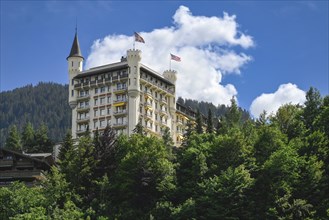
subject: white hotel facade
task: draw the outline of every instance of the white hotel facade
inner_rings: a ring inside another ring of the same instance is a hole
[[[148,134],[156,136],[161,136],[164,128],[168,126],[176,147],[181,144],[187,121],[195,118],[195,112],[177,103],[176,102],[176,71],[172,70],[168,70],[160,74],[141,63],[141,51],[133,49],[127,51],[126,57],[122,57],[120,62],[110,64],[93,68],[87,70],[83,70],[83,63],[84,59],[79,46],[78,37],[76,32],[70,53],[67,58],[69,78],[69,104],[72,110],[72,134],[73,138],[77,138],[88,130],[93,133],[97,128],[101,132],[107,125],[111,125],[119,134],[121,133],[131,135],[139,121],[146,130]]]

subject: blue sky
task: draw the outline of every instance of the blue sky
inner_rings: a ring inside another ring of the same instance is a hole
[[[241,39],[242,35],[250,38],[253,42],[247,45],[242,43],[235,44],[228,40],[222,44],[215,40],[197,45],[186,45],[194,48],[198,53],[211,52],[222,55],[233,52],[238,58],[245,59],[233,69],[226,70],[227,63],[209,70],[216,70],[218,75],[212,75],[221,87],[208,92],[202,86],[199,93],[188,90],[195,85],[181,85],[182,94],[191,98],[195,98],[227,104],[230,95],[236,95],[240,106],[257,114],[262,108],[268,111],[275,110],[278,104],[286,102],[299,103],[304,100],[299,97],[312,86],[318,88],[323,95],[327,95],[329,86],[328,71],[328,1],[322,1],[170,1],[54,1],[1,1],[1,77],[0,90],[5,91],[29,84],[36,84],[40,81],[50,81],[64,84],[68,81],[66,59],[73,41],[76,19],[78,19],[78,31],[80,46],[88,67],[98,64],[95,60],[100,56],[101,49],[107,46],[105,38],[116,43],[120,34],[129,40],[135,30],[139,32],[149,41],[139,47],[144,53],[148,65],[158,70],[160,66],[147,59],[149,48],[156,49],[165,48],[181,56],[183,62],[172,65],[181,71],[189,71],[182,66],[191,65],[192,59],[188,56],[193,53],[182,46],[164,47],[162,41],[160,45],[152,44],[155,40],[155,29],[162,30],[170,29],[177,32],[182,31],[185,24],[179,24],[185,15],[198,21],[206,18],[217,18],[221,21],[225,21],[224,12],[228,14],[228,20],[234,16],[232,23],[237,25],[234,40]],[[204,69],[194,73],[180,73],[185,77],[198,80]],[[97,48],[94,43],[98,38],[101,46]],[[108,62],[115,59],[108,53]],[[219,98],[215,96],[222,91],[224,95]],[[120,54],[117,48],[112,55]],[[174,19],[174,15],[182,17]],[[193,37],[198,38],[197,32]],[[211,19],[205,19],[206,23]],[[207,59],[208,55],[201,59]]]

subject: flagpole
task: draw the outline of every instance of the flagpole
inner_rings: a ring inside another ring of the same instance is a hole
[[[171,69],[171,56],[170,56],[169,69],[170,71]]]

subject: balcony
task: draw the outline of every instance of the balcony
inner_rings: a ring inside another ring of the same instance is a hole
[[[145,116],[145,120],[146,119],[152,120],[152,114],[147,113],[143,115]]]
[[[75,90],[76,88],[80,88],[82,84],[80,83],[76,84],[74,86]]]
[[[160,114],[165,115],[167,115],[167,111],[162,109],[158,112],[160,112]]]
[[[124,88],[113,88],[113,93],[123,93],[127,91],[127,87],[122,87]]]
[[[177,125],[183,125],[183,121],[180,119],[177,120]]]
[[[117,100],[113,100],[113,104],[114,103],[127,102],[127,99],[115,99]]]
[[[13,160],[0,160],[0,167],[9,167],[13,166]]]
[[[79,118],[76,120],[78,124],[79,123],[89,121],[90,117],[85,117],[83,118]]]
[[[86,132],[88,130],[84,129],[79,129],[81,130],[77,130],[76,133],[77,134],[82,134]]]
[[[114,122],[112,126],[114,128],[124,127],[127,126],[127,122]]]
[[[160,98],[160,103],[163,104],[167,104],[167,100],[163,98],[161,100]]]
[[[88,105],[84,106],[79,106],[77,107],[77,111],[85,111],[90,109],[90,106]]]
[[[84,95],[81,95],[77,97],[77,100],[88,99],[90,98],[90,95],[88,94]]]
[[[39,170],[9,170],[7,171],[2,171],[0,177],[0,179],[12,179],[35,178],[45,178],[43,171]]]
[[[113,112],[114,117],[115,116],[119,116],[125,114],[127,114],[127,110],[121,110]]]
[[[33,161],[17,161],[16,163],[16,167],[34,167],[34,165]]]
[[[149,102],[145,102],[144,104],[145,108],[152,108],[152,104]]]

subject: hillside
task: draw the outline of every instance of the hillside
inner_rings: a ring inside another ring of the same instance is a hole
[[[3,92],[0,93],[1,102],[0,103],[0,146],[4,145],[8,133],[8,129],[11,125],[15,124],[20,131],[29,120],[35,128],[39,127],[43,122],[48,128],[48,134],[51,139],[56,142],[57,141],[62,140],[66,132],[71,126],[71,112],[69,107],[67,94],[68,86],[54,83],[44,83],[42,82],[35,86],[29,85],[9,91]]]
[[[35,86],[29,85],[9,91],[3,92],[0,93],[1,100],[0,105],[0,146],[4,145],[8,133],[9,127],[14,124],[15,124],[20,132],[24,126],[29,120],[35,128],[39,127],[43,122],[48,128],[48,136],[55,142],[62,140],[66,132],[71,126],[71,112],[68,103],[67,90],[68,92],[68,86],[54,83],[44,83],[42,82]],[[178,98],[178,102],[194,109],[200,109],[200,112],[207,117],[209,107],[212,111],[214,116],[217,117],[224,115],[227,111],[228,108],[224,105],[220,105],[216,106],[211,103],[188,99]],[[240,109],[242,112],[242,118],[245,119],[249,117],[249,113],[247,111]]]

